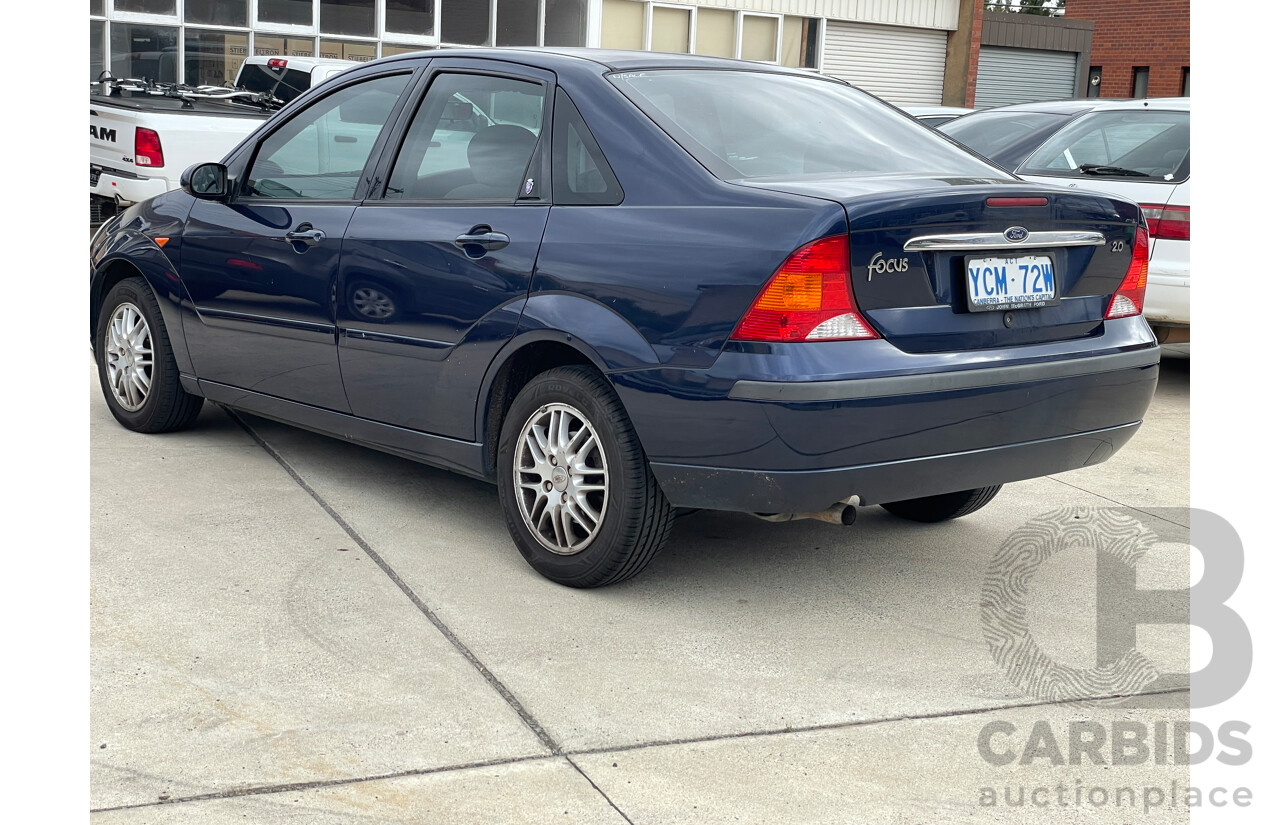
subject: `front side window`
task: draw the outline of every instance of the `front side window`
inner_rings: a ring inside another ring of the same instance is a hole
[[[709,170],[724,180],[753,179],[774,176],[910,173],[984,177],[1003,176],[1001,172],[944,139],[933,130],[904,115],[870,95],[838,82],[815,77],[732,70],[666,70],[616,73],[609,77],[632,101]]]
[[[251,198],[344,200],[353,198],[362,173],[378,137],[410,76],[406,73],[373,79],[346,87],[317,101],[261,142],[249,173],[243,194]]]
[[[446,73],[435,78],[408,131],[390,177],[386,197],[437,200],[474,200],[512,202],[522,193],[543,122],[544,88],[538,83],[498,77]],[[532,193],[538,186],[537,175],[532,173]]]
[[[1153,178],[1168,181],[1184,178],[1189,154],[1190,117],[1188,112],[1152,111],[1129,111],[1095,112],[1083,116],[1055,135],[1027,159],[1019,173],[1076,177],[1083,176],[1134,179]]]

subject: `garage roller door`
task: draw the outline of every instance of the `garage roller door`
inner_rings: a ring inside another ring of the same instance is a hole
[[[983,46],[980,50],[975,103],[976,108],[986,108],[1017,103],[1067,99],[1076,97],[1076,54],[1072,52],[1048,51]]]
[[[845,80],[894,104],[938,105],[942,98],[946,53],[946,31],[833,21],[827,22],[823,50],[822,73]]]

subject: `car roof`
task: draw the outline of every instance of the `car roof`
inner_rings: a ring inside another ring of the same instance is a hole
[[[612,71],[629,70],[686,68],[741,70],[779,74],[798,75],[826,80],[836,80],[810,71],[738,59],[658,52],[587,48],[529,47],[504,47],[500,48],[459,48],[431,49],[384,58],[380,62],[411,58],[429,57],[434,58],[455,57],[502,60],[552,70],[570,64],[581,66],[593,64]]]
[[[1086,111],[1101,110],[1157,110],[1190,111],[1190,97],[1170,97],[1168,98],[1122,99],[1111,99],[1093,98],[1045,101],[1016,104],[982,110],[974,114],[992,112],[1037,112],[1067,114],[1074,114]]]

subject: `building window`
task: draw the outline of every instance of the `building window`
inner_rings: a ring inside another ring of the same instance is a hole
[[[1100,96],[1102,76],[1102,67],[1098,66],[1091,66],[1089,70],[1088,81],[1088,85],[1086,91],[1086,97],[1092,98],[1096,98]]]
[[[255,34],[253,51],[255,55],[311,57],[315,56],[313,39],[306,37],[291,37],[286,35],[264,34]]]
[[[115,0],[114,8],[115,12],[126,12],[173,16],[176,12],[176,0]]]
[[[382,49],[382,57],[418,52],[431,49],[433,47],[416,45],[383,44]]]
[[[188,23],[206,24],[224,26],[248,27],[248,0],[186,0],[184,7],[184,19]]]
[[[376,35],[374,0],[320,0],[320,30],[327,33],[372,37]]]
[[[220,86],[234,81],[248,52],[248,34],[188,28],[185,32],[184,82],[193,85],[209,85]]]
[[[601,47],[617,49],[644,49],[644,4],[627,0],[604,0],[602,10]]]
[[[538,40],[539,0],[496,0],[496,46],[519,46],[536,45]]]
[[[1190,67],[1182,67],[1181,97],[1190,97]]]
[[[258,0],[258,18],[260,22],[311,27],[314,25],[312,0]]]
[[[91,21],[90,64],[91,62],[90,79],[97,80],[102,71],[106,68],[104,64],[104,37],[105,23],[101,21]]]
[[[386,0],[385,23],[385,31],[426,37],[435,34],[435,22],[434,18],[435,4],[434,0]]]
[[[778,54],[779,18],[748,14],[742,15],[740,57],[746,60],[766,62],[777,62]]]
[[[178,28],[115,22],[111,28],[111,72],[117,78],[144,78],[159,82],[176,82],[178,78]]]
[[[369,41],[340,41],[321,38],[318,57],[341,59],[365,62],[376,59],[376,43]]]
[[[1133,67],[1132,94],[1132,98],[1143,98],[1147,97],[1147,93],[1149,76],[1149,66]]]
[[[697,54],[713,56],[734,57],[734,50],[736,14],[732,11],[713,9],[702,9],[697,16],[696,45],[695,50]]]
[[[105,0],[90,0],[90,16],[105,16]]]
[[[586,45],[586,26],[587,4],[586,0],[545,0],[545,25],[543,45],[555,47],[579,47]]]
[[[649,47],[653,52],[689,53],[692,15],[692,10],[686,7],[674,7],[654,5],[652,9],[650,43]]]
[[[783,19],[782,51],[779,62],[786,67],[816,69],[819,34],[819,19],[788,16]]]
[[[475,0],[441,0],[441,38],[443,42],[462,45],[489,45],[489,35],[491,7],[489,1],[479,2]]]

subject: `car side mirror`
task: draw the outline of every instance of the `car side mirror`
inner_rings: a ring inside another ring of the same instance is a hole
[[[226,199],[228,192],[228,170],[222,163],[200,163],[192,166],[183,172],[180,179],[180,184],[183,191],[196,198],[216,201]]]

